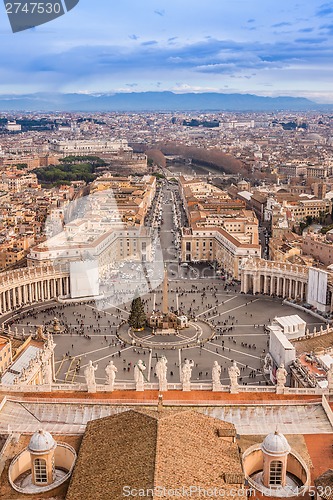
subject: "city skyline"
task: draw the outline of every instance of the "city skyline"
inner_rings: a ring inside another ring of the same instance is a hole
[[[65,15],[45,25],[12,35],[4,7],[0,14],[2,44],[0,50],[2,79],[0,86],[0,94],[23,94],[43,91],[88,93],[109,92],[133,92],[169,90],[177,93],[188,92],[200,92],[249,93],[272,96],[283,95],[306,97],[319,103],[333,103],[331,56],[333,24],[333,2],[313,1],[272,4],[258,0],[250,4],[242,0],[229,4],[209,0],[203,4],[186,0],[176,6],[163,0],[157,3],[149,0],[139,4],[129,0],[114,5],[102,0],[96,4],[86,0],[81,0],[77,7]]]

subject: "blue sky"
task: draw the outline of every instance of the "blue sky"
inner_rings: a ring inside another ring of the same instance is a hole
[[[207,92],[248,92],[263,95],[288,95],[308,97],[318,102],[333,102],[333,3],[314,0],[199,0],[80,0],[78,6],[64,16],[42,26],[12,35],[4,7],[0,8],[0,93],[29,93],[37,91],[82,92],[100,92],[161,90]]]

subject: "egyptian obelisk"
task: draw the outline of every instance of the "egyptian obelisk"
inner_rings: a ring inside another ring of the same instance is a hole
[[[168,278],[167,269],[165,265],[164,270],[164,275],[163,288],[162,307],[162,311],[163,315],[167,315],[169,311],[168,310]]]

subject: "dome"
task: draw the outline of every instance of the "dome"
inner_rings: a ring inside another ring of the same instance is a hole
[[[285,436],[277,431],[275,433],[271,433],[267,435],[263,442],[261,446],[262,451],[270,455],[274,455],[279,456],[288,454],[291,450],[290,446]]]
[[[43,430],[39,430],[39,431],[34,433],[31,438],[28,446],[28,450],[34,453],[42,453],[50,451],[56,447],[56,443],[50,433]]]

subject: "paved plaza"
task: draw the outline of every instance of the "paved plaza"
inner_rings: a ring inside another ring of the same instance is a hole
[[[164,339],[147,332],[140,345],[132,346],[130,338],[118,335],[119,324],[128,320],[130,305],[129,296],[133,296],[141,285],[134,280],[123,279],[111,285],[111,293],[106,301],[62,305],[57,302],[34,305],[31,311],[24,310],[11,316],[12,331],[22,334],[35,333],[37,326],[43,325],[52,330],[54,316],[60,320],[62,333],[54,335],[57,382],[84,382],[84,369],[90,360],[97,364],[96,381],[100,384],[105,383],[105,367],[112,358],[118,370],[116,382],[134,381],[134,366],[140,358],[146,364],[145,378],[150,382],[157,382],[154,368],[159,357],[165,355],[168,361],[168,382],[179,383],[181,367],[186,358],[194,361],[192,381],[210,382],[213,363],[217,360],[222,367],[221,383],[229,384],[228,368],[235,359],[241,371],[239,383],[249,385],[267,384],[262,372],[263,360],[268,350],[268,336],[264,329],[275,317],[295,314],[295,309],[289,306],[282,305],[282,301],[268,296],[253,296],[241,294],[239,284],[225,281],[215,274],[214,269],[206,263],[181,266],[179,259],[179,232],[184,216],[181,212],[177,187],[164,185],[157,203],[153,205],[148,215],[147,223],[159,228],[159,242],[163,257],[160,272],[166,265],[169,282],[168,302],[170,311],[177,310],[191,319],[194,332],[180,331],[173,350],[164,346]],[[155,308],[162,308],[162,273],[156,288],[149,293],[146,286],[142,296],[148,314]],[[315,326],[319,330],[321,322],[309,314],[296,311],[306,322],[311,332]],[[208,322],[216,329],[213,337],[203,322]]]
[[[176,307],[176,295],[178,295],[179,306],[185,313],[207,321],[216,327],[215,338],[203,344],[187,347],[183,345],[175,349],[133,347],[120,341],[117,335],[118,325],[128,319],[130,304],[101,310],[95,302],[77,305],[61,305],[57,303],[41,304],[30,313],[26,312],[16,316],[11,328],[21,333],[35,333],[37,325],[44,325],[51,329],[55,315],[59,319],[64,332],[54,336],[55,343],[56,371],[57,382],[84,382],[83,370],[90,360],[98,364],[96,382],[103,384],[105,380],[104,370],[111,358],[118,369],[116,381],[134,381],[133,369],[136,362],[141,358],[147,366],[147,381],[158,382],[154,370],[157,359],[164,354],[168,360],[168,381],[176,383],[180,381],[180,368],[186,358],[195,361],[191,380],[205,382],[211,381],[211,369],[216,359],[222,367],[222,384],[228,384],[229,380],[227,369],[235,359],[241,370],[240,383],[250,385],[267,384],[261,371],[268,344],[268,336],[264,328],[276,316],[295,314],[295,310],[290,306],[282,305],[281,300],[263,296],[249,296],[239,293],[236,287],[228,291],[224,290],[224,282],[220,279],[169,281],[169,307]],[[321,322],[309,314],[296,311],[306,322],[310,330],[320,327]],[[151,311],[154,298],[152,293],[143,297],[147,313]],[[162,296],[161,289],[156,290],[156,304],[160,305]]]

